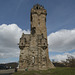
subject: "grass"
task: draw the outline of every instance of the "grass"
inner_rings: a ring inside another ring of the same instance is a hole
[[[38,71],[24,71],[16,72],[12,75],[75,75],[75,68],[71,68],[63,67],[58,67],[58,68],[46,70]]]

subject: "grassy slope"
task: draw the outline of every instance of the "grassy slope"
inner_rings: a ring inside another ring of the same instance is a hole
[[[65,68],[60,67],[60,68],[53,69],[42,71],[30,71],[22,72],[24,71],[14,73],[13,75],[75,75],[75,68],[67,68],[63,67]]]

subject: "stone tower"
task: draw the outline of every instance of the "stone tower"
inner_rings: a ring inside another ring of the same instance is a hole
[[[20,51],[19,67],[19,69],[23,69],[27,68],[29,70],[46,70],[50,68],[54,68],[54,66],[49,59],[48,50],[47,36],[46,23],[46,17],[47,13],[43,6],[42,6],[38,4],[34,6],[33,7],[31,10],[31,17],[30,15],[31,23],[31,34],[25,34],[23,33],[21,38],[20,39],[19,45]]]

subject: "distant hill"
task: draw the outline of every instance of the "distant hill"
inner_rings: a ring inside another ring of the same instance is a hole
[[[6,69],[12,68],[12,69],[18,66],[18,62],[12,62],[10,63],[0,64],[0,68],[5,68],[3,69],[8,68]]]

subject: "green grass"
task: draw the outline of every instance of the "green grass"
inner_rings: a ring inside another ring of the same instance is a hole
[[[14,73],[13,75],[75,75],[75,68],[70,68],[64,67],[60,67],[58,68],[52,69],[40,71],[25,71],[27,72],[22,71]]]

